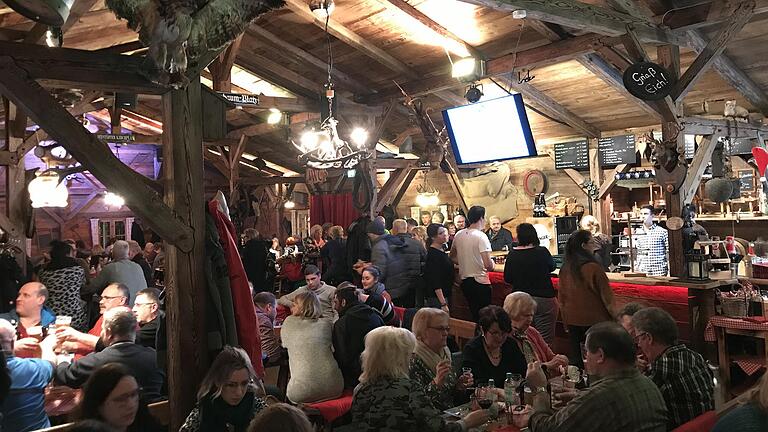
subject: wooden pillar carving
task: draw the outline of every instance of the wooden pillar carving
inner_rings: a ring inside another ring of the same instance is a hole
[[[23,154],[16,163],[9,163],[5,168],[6,196],[6,214],[7,218],[0,218],[4,222],[2,228],[8,232],[10,240],[24,252],[17,255],[16,259],[25,274],[26,272],[26,264],[27,246],[25,229],[26,219],[25,205],[27,207],[25,188],[25,168]],[[5,125],[6,132],[5,136],[6,150],[15,153],[23,144],[23,134],[26,124],[27,116],[22,113],[17,106],[5,99]]]
[[[182,222],[193,230],[192,248],[188,253],[166,242],[166,273],[168,348],[168,375],[171,409],[170,430],[178,430],[195,403],[195,394],[208,366],[205,315],[204,243],[205,223],[203,179],[203,155],[201,90],[199,78],[192,80],[185,89],[171,91],[163,95],[163,142],[164,200]]]

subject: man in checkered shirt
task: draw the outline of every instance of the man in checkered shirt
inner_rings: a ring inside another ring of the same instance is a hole
[[[646,374],[658,387],[665,401],[668,413],[668,430],[671,430],[714,408],[714,385],[712,372],[701,355],[678,342],[678,327],[671,315],[662,309],[654,307],[642,308],[632,316],[632,325],[635,331],[634,341],[650,363]]]
[[[642,208],[639,214],[643,220],[643,225],[636,230],[636,234],[640,234],[637,241],[639,264],[638,270],[643,273],[649,276],[666,276],[668,272],[668,231],[654,223],[653,218],[653,207],[649,205]]]

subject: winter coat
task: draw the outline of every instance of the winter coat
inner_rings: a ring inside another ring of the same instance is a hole
[[[360,356],[364,349],[364,340],[367,333],[374,329],[385,325],[380,314],[367,305],[360,303],[349,307],[334,324],[333,337],[334,356],[343,375],[345,388],[353,388],[358,384],[361,370]]]
[[[420,242],[412,238],[407,234],[399,234],[397,235],[385,235],[374,244],[372,251],[372,261],[381,271],[380,281],[384,284],[393,299],[404,297],[421,289],[423,269],[426,259],[426,250]]]

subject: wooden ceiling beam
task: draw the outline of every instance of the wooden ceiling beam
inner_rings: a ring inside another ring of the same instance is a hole
[[[114,45],[96,50],[97,52],[101,52],[115,54],[122,54],[147,49],[139,40],[135,40],[130,42]]]
[[[755,7],[755,0],[745,0],[741,1],[728,22],[720,30],[714,38],[707,43],[694,61],[682,75],[673,89],[671,96],[674,101],[682,100],[714,60],[719,55],[725,50],[727,44],[735,35],[739,33],[753,15]]]
[[[305,97],[311,100],[318,100],[322,87],[322,83],[316,82],[275,62],[272,60],[248,50],[241,50],[236,61],[236,63],[252,73],[273,84],[284,88],[294,94]]]
[[[751,77],[735,64],[735,62],[724,53],[715,57],[712,63],[712,68],[716,70],[720,76],[741,94],[753,105],[760,110],[763,114],[768,115],[768,97],[765,92]],[[691,30],[686,33],[692,47],[697,53],[701,53],[710,41],[704,36],[700,30]]]
[[[0,41],[0,56],[12,58],[16,65],[42,84],[53,87],[97,89],[107,91],[159,94],[165,93],[167,88],[152,82],[143,75],[148,69],[144,58],[73,49],[42,46]]]
[[[161,237],[183,250],[191,250],[193,239],[190,227],[180,222],[175,214],[163,201],[162,197],[145,182],[145,177],[133,171],[121,162],[104,144],[100,142],[63,108],[55,100],[47,91],[34,81],[33,77],[17,65],[11,57],[0,57],[0,91],[15,104],[23,108],[27,114],[63,146],[108,189],[125,197],[132,210],[146,222]]]
[[[612,43],[611,39],[595,35],[585,35],[526,50],[492,59],[487,62],[487,76],[497,76],[510,73],[514,68],[524,68],[539,67],[554,64],[573,59],[581,55],[594,52],[597,47]],[[447,73],[421,80],[401,83],[402,88],[411,96],[420,96],[465,85]],[[369,104],[377,104],[386,102],[393,98],[398,99],[403,97],[399,89],[395,87],[391,90],[383,91],[375,95],[357,95],[357,99]]]
[[[517,83],[516,81],[500,77],[498,79],[507,87],[522,94],[525,99],[536,104],[550,115],[557,119],[562,121],[578,132],[590,138],[599,138],[602,132],[595,126],[587,122],[577,115],[529,83]]]
[[[270,32],[257,24],[253,23],[248,28],[246,32],[249,36],[258,37],[268,42],[279,49],[278,53],[285,57],[290,57],[300,62],[309,64],[323,71],[328,71],[328,66],[327,62],[316,57],[310,53],[294,45],[287,42],[282,38]],[[331,72],[333,77],[335,78],[340,88],[348,87],[350,91],[359,92],[370,92],[371,88],[354,78],[350,75],[334,67]]]
[[[739,2],[734,0],[725,1],[723,0],[706,0],[702,1],[698,0],[693,1],[683,0],[674,0],[669,3],[674,9],[658,14],[655,18],[657,22],[674,30],[678,33],[696,29],[700,29],[722,23],[731,19],[738,7]],[[768,0],[756,0],[754,12],[755,15],[768,13]]]
[[[431,30],[438,35],[455,43],[463,47],[471,57],[478,59],[485,59],[484,55],[474,47],[453,33],[421,11],[404,0],[378,0],[390,9],[397,10],[411,17]]]
[[[459,0],[465,2],[511,13],[517,10],[525,10],[529,18],[604,35],[617,36],[624,34],[627,25],[633,25],[643,41],[665,44],[669,43],[680,44],[680,37],[667,30],[647,22],[647,20],[635,17],[606,8],[592,5],[575,0],[559,0],[555,2],[542,0]]]
[[[607,0],[607,4],[619,12],[625,13],[634,17],[642,20],[649,24],[653,24],[651,18],[654,14],[648,5],[638,0]]]
[[[340,23],[330,18],[327,23],[328,33],[348,45],[362,52],[366,55],[392,70],[401,74],[410,79],[416,79],[419,75],[404,63],[394,57]],[[286,0],[286,4],[287,8],[299,16],[311,22],[322,29],[326,29],[326,21],[318,18],[308,8],[307,3],[301,0]]]

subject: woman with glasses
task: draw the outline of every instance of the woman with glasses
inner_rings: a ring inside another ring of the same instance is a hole
[[[220,354],[215,359],[203,380],[197,395],[198,402],[178,432],[219,431],[246,432],[251,421],[266,405],[263,398],[265,393],[261,382],[256,376],[249,357],[241,348],[226,346]]]
[[[535,316],[537,305],[536,301],[530,294],[520,291],[508,294],[504,301],[503,308],[510,318],[512,326],[511,338],[516,342],[526,358],[527,363],[538,361],[547,368],[549,376],[558,375],[560,366],[567,367],[570,359],[563,355],[554,353],[537,329],[531,325]]]
[[[421,384],[409,378],[408,373],[410,358],[416,346],[416,337],[407,329],[384,326],[372,330],[365,338],[365,349],[361,356],[363,372],[360,377],[360,383],[355,390],[351,409],[352,421],[347,430],[358,432],[397,432],[410,431],[433,432],[461,432],[481,425],[489,418],[486,410],[476,410],[457,422],[449,422],[442,416],[442,412],[434,406],[424,392]]]
[[[525,375],[527,368],[527,364],[524,356],[517,344],[509,336],[512,330],[510,318],[500,306],[490,305],[483,308],[479,311],[478,325],[482,333],[464,346],[462,367],[471,368],[475,384],[484,384],[493,378],[496,388],[503,388],[507,373]]]
[[[151,432],[163,430],[159,424],[150,414],[145,403],[140,400],[140,389],[136,380],[122,364],[108,363],[93,373],[84,386],[83,397],[80,408],[82,419],[92,419],[102,421],[118,432]]]
[[[452,367],[451,354],[446,344],[449,331],[449,317],[447,313],[439,309],[431,308],[422,308],[413,317],[412,330],[416,337],[416,348],[410,362],[409,374],[411,379],[422,385],[425,392],[436,408],[443,410],[456,406],[463,402],[464,391],[473,384],[472,376],[468,374],[457,377]]]

